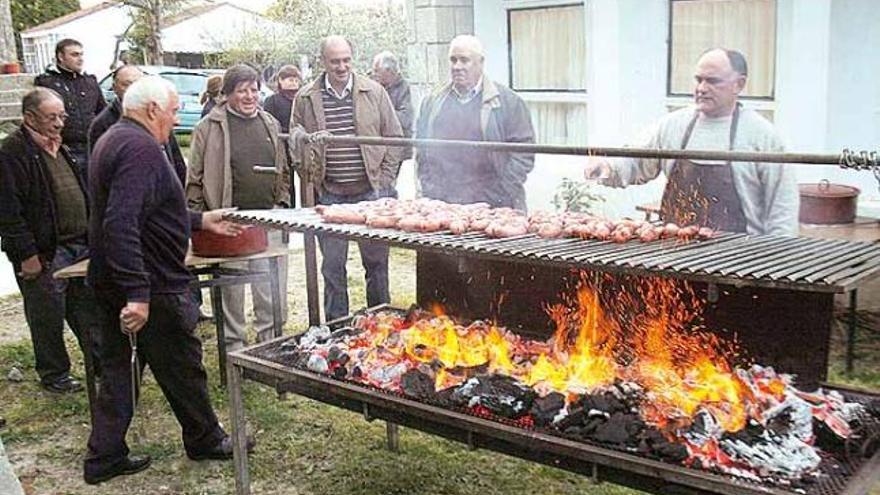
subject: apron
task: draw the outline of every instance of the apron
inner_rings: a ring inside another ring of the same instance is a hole
[[[734,186],[731,161],[721,164],[698,164],[686,159],[677,159],[671,167],[661,203],[661,217],[664,222],[676,223],[681,226],[693,225],[731,232],[746,232],[746,219],[743,212],[741,202]],[[733,149],[739,118],[740,104],[736,105],[732,118],[729,141],[729,150]],[[699,114],[696,111],[687,128],[682,141],[681,150],[686,149]]]

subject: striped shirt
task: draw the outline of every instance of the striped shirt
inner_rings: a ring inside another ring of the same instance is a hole
[[[329,144],[326,149],[326,160],[325,187],[331,192],[338,194],[356,194],[364,192],[371,187],[366,172],[364,160],[359,145]],[[322,91],[322,100],[326,123],[326,130],[336,136],[355,136],[353,99],[351,91],[343,91],[342,98],[325,85]]]

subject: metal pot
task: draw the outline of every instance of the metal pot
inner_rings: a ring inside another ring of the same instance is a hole
[[[192,253],[201,257],[234,257],[250,255],[265,251],[268,246],[268,239],[266,230],[258,226],[248,226],[238,236],[232,237],[224,236],[203,230],[194,231],[192,235]]]
[[[860,190],[856,187],[831,183],[826,179],[817,184],[799,184],[800,199],[799,222],[807,224],[835,224],[852,223],[856,217],[857,201]]]

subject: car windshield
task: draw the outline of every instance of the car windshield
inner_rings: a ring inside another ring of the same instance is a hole
[[[180,95],[191,95],[196,96],[204,91],[207,78],[203,75],[199,74],[179,73],[162,73],[161,76],[174,84],[177,90]]]

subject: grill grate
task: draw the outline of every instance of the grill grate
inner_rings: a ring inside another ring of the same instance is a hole
[[[354,225],[324,223],[312,208],[283,210],[237,211],[228,216],[240,222],[293,231],[336,234],[358,239],[378,240],[405,247],[490,258],[518,259],[526,261],[605,271],[666,276],[708,282],[820,292],[844,292],[855,287],[880,271],[880,244],[873,243],[780,236],[755,236],[742,234],[724,233],[710,240],[685,242],[667,240],[645,243],[634,241],[622,244],[605,241],[570,239],[543,239],[531,234],[503,239],[490,238],[481,232],[457,235],[447,232],[422,234]]]

